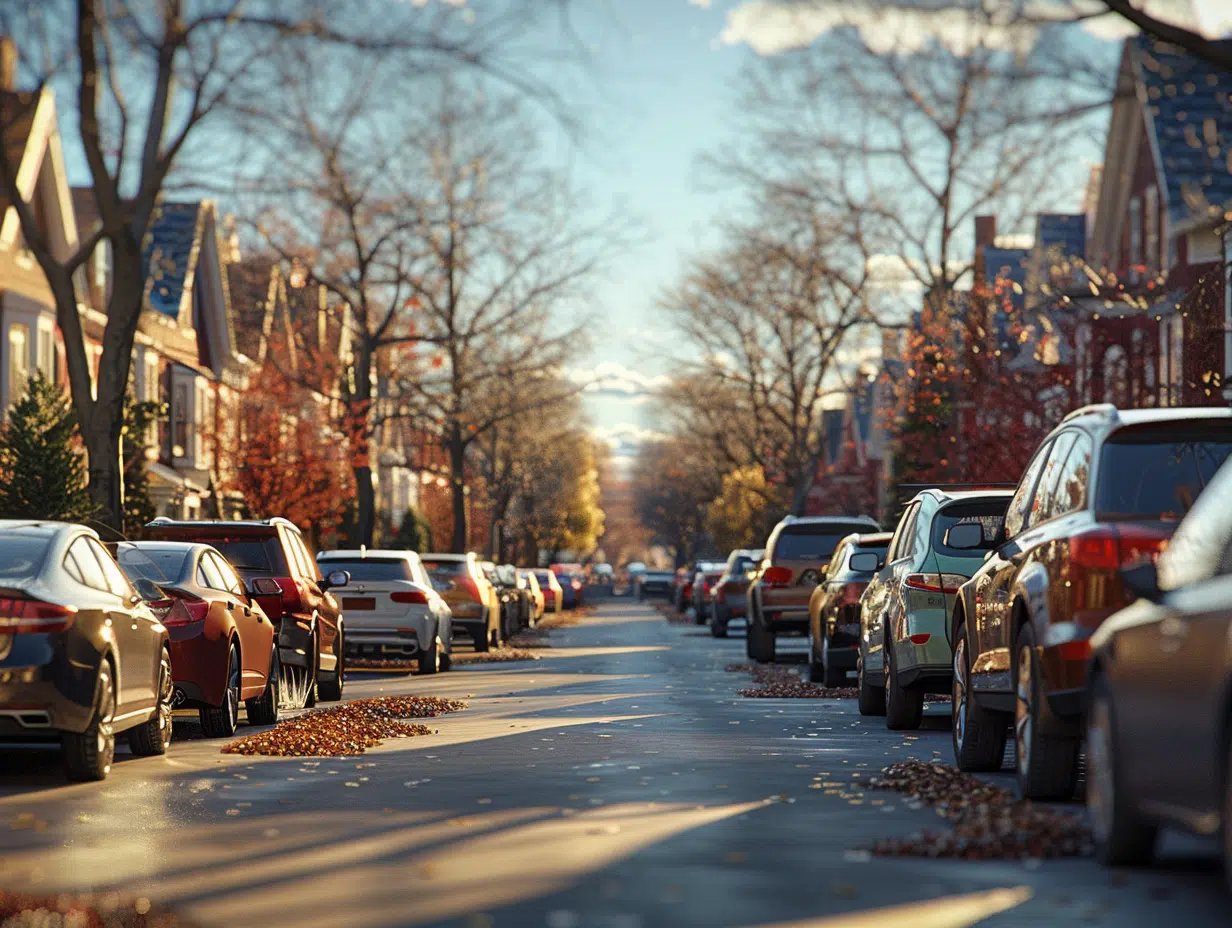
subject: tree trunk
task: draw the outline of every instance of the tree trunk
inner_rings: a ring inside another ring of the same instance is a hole
[[[365,448],[359,463],[352,468],[356,487],[356,514],[357,544],[370,548],[374,546],[375,514],[375,492],[372,479],[372,470],[367,457],[367,439],[360,439]]]
[[[372,439],[371,406],[372,402],[371,375],[372,355],[365,340],[359,340],[354,354],[355,392],[349,399],[347,411],[353,471],[356,487],[356,524],[359,544],[366,547],[373,547],[376,516],[376,505],[370,456]]]
[[[455,423],[451,428],[449,439],[449,447],[451,475],[453,528],[451,550],[455,553],[465,553],[468,545],[468,529],[466,507],[466,487],[464,470],[465,462],[465,444],[460,433],[459,426]]]

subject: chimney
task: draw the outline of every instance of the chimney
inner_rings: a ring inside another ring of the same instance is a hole
[[[990,247],[994,245],[996,236],[996,216],[975,216],[975,243],[977,250],[981,247],[986,246]]]
[[[0,91],[11,91],[16,89],[17,50],[15,42],[11,36],[6,35],[0,38]]]

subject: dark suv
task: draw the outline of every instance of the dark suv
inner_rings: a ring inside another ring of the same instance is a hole
[[[158,518],[147,525],[147,536],[157,540],[188,541],[211,545],[223,554],[254,594],[255,601],[276,624],[282,682],[280,687],[284,704],[291,708],[315,706],[316,700],[333,701],[341,699],[344,683],[344,640],[343,617],[338,603],[328,590],[346,586],[350,579],[347,571],[334,571],[323,579],[315,559],[310,555],[298,527],[285,518],[256,521],[176,521]]]
[[[1019,785],[1024,798],[1068,798],[1076,786],[1090,638],[1102,621],[1133,599],[1122,582],[1119,568],[1157,553],[1232,449],[1232,410],[1212,408],[1167,408],[1120,411],[1106,404],[1075,410],[1047,437],[1030,461],[1010,501],[1001,534],[979,570],[961,587],[949,628],[954,658],[952,730],[956,763],[964,770],[999,769],[1010,722],[1014,724]]]

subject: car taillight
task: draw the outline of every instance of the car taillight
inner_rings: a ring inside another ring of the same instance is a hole
[[[163,619],[174,604],[174,599],[162,599],[164,600],[151,601],[146,604],[158,619]]]
[[[582,586],[581,581],[574,579],[571,583],[572,588],[575,590],[580,590]]]
[[[397,591],[390,594],[391,600],[396,603],[428,605],[428,597],[424,592],[411,590],[413,591]]]
[[[790,568],[782,567],[769,567],[762,574],[761,579],[763,587],[777,588],[790,585],[792,578],[792,572]]]
[[[1097,528],[1071,537],[1069,541],[1070,563],[1079,568],[1102,570],[1115,570],[1141,559],[1156,556],[1167,541],[1167,535],[1137,526]]]
[[[181,627],[204,621],[208,614],[210,607],[210,602],[186,594],[183,598],[176,598],[168,611],[161,619],[162,624],[169,628]]]
[[[710,590],[710,584],[709,580],[703,580],[702,589],[703,595],[709,594]]]
[[[29,633],[52,633],[66,631],[73,623],[77,610],[74,606],[65,606],[36,600],[12,598],[0,598],[0,633],[12,634]]]
[[[475,601],[482,601],[482,597],[477,582],[473,576],[465,576],[462,581],[461,586]]]

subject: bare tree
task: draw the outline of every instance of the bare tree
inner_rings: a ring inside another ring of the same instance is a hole
[[[312,45],[319,68],[331,68],[330,49],[346,48],[397,57],[405,80],[449,62],[483,70],[550,93],[548,84],[511,60],[509,51],[536,11],[561,8],[566,0],[493,4],[478,20],[453,7],[365,0],[329,5],[309,0],[252,6],[236,0],[187,3],[182,0],[49,0],[31,4],[5,4],[0,14],[0,30],[14,37],[23,52],[23,74],[34,93],[6,96],[0,131],[25,116],[46,86],[59,85],[76,110],[73,123],[89,170],[100,219],[69,254],[57,253],[37,219],[29,184],[20,184],[8,146],[0,146],[0,189],[19,215],[23,238],[48,279],[64,341],[73,403],[89,458],[90,491],[110,524],[120,525],[119,443],[134,340],[143,303],[147,272],[143,245],[159,202],[175,171],[186,172],[189,153],[208,150],[203,133],[232,102],[272,91],[268,61],[286,44]],[[72,276],[104,240],[110,247],[113,278],[97,378],[91,375]]]

